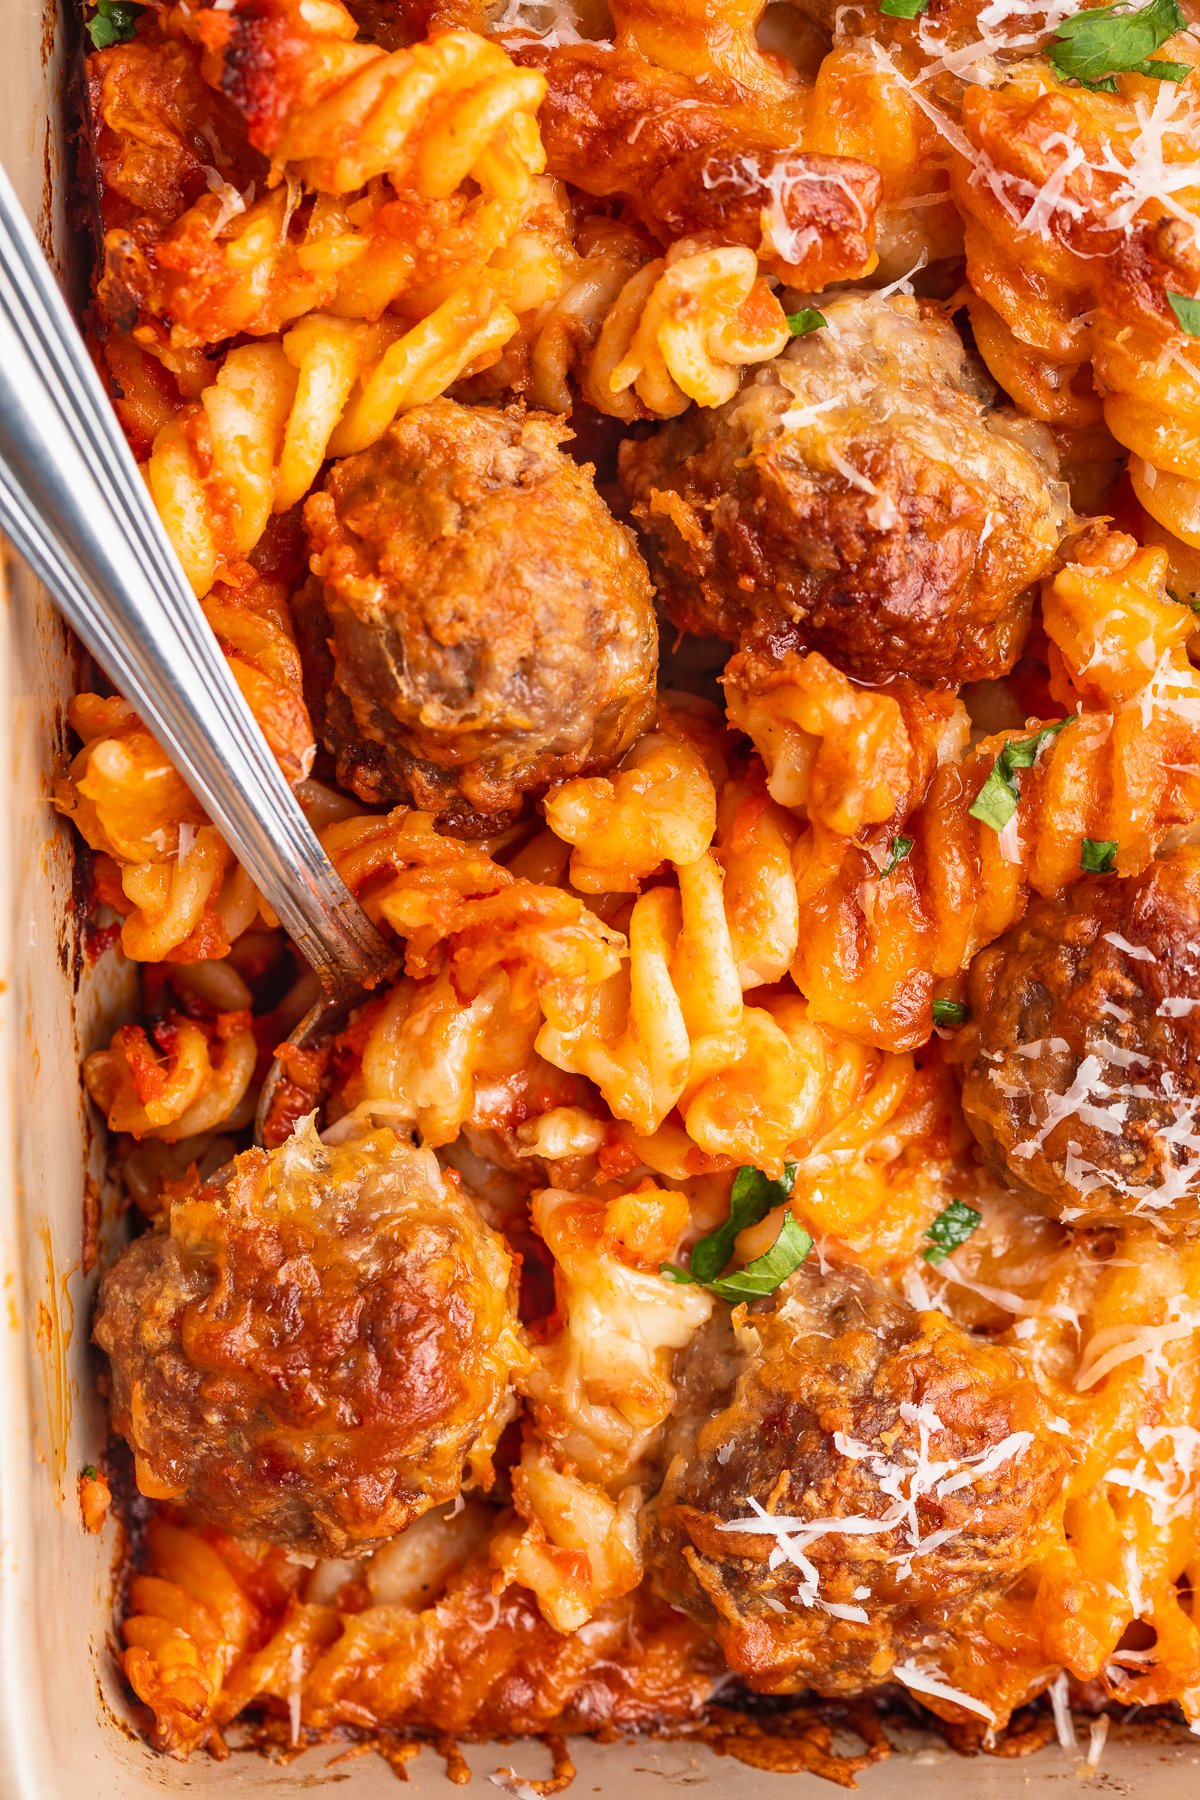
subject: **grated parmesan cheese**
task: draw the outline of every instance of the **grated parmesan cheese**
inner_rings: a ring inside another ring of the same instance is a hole
[[[926,1496],[940,1500],[969,1487],[1025,1453],[1034,1440],[1031,1431],[1014,1432],[989,1449],[960,1458],[938,1459],[932,1454],[932,1436],[947,1429],[930,1404],[901,1403],[900,1418],[917,1429],[917,1447],[901,1445],[893,1458],[839,1430],[831,1435],[835,1449],[850,1462],[865,1462],[882,1495],[893,1503],[879,1518],[862,1514],[810,1519],[770,1513],[755,1497],[749,1497],[750,1516],[724,1521],[719,1530],[774,1537],[776,1542],[767,1559],[771,1571],[787,1562],[797,1569],[801,1578],[794,1596],[798,1603],[842,1619],[870,1622],[863,1608],[826,1600],[819,1594],[820,1572],[806,1553],[816,1541],[827,1536],[877,1536],[898,1533],[902,1548],[886,1560],[897,1567],[902,1579],[910,1579],[914,1557],[930,1554],[961,1533],[961,1527],[944,1527],[923,1535],[917,1505]]]
[[[1106,1328],[1094,1334],[1083,1348],[1073,1384],[1078,1392],[1087,1392],[1123,1363],[1140,1358],[1144,1359],[1143,1379],[1148,1383],[1165,1369],[1162,1353],[1168,1345],[1192,1337],[1200,1326],[1200,1315],[1189,1310],[1180,1297],[1167,1308],[1176,1314],[1158,1325],[1131,1322]]]
[[[585,41],[578,28],[578,15],[569,0],[508,0],[505,10],[492,24],[490,34],[503,41],[506,34],[536,38],[548,48]]]
[[[944,1681],[936,1670],[923,1669],[912,1659],[893,1665],[892,1675],[912,1691],[952,1702],[985,1719],[993,1726],[996,1722],[996,1715],[987,1704]]]
[[[1073,1749],[1078,1743],[1069,1704],[1069,1680],[1066,1671],[1061,1671],[1050,1684],[1047,1691],[1050,1700],[1059,1744],[1064,1749]]]
[[[785,428],[804,429],[816,422],[819,417],[842,404],[841,399],[835,396],[821,401],[795,407],[782,414],[780,422]]]
[[[515,1770],[510,1767],[501,1767],[489,1775],[489,1782],[519,1800],[544,1800],[538,1787],[518,1776]]]
[[[202,165],[208,190],[218,196],[219,202],[218,212],[208,226],[209,235],[215,239],[231,219],[244,213],[252,202],[256,191],[254,182],[250,183],[244,193],[240,192],[223,178],[214,166]]]
[[[1200,1473],[1200,1431],[1192,1425],[1154,1427],[1141,1426],[1136,1433],[1139,1454],[1132,1449],[1104,1474],[1107,1484],[1148,1501],[1152,1524],[1158,1530],[1170,1524],[1181,1508],[1195,1501]]]
[[[866,510],[868,519],[877,530],[889,530],[900,522],[900,515],[893,500],[864,474],[852,465],[830,446],[825,446],[825,454],[834,468],[854,486],[874,498],[874,505]]]
[[[289,1682],[287,1698],[291,1745],[296,1746],[300,1741],[302,1692],[304,1669],[304,1645],[297,1641],[291,1647],[288,1660]]]
[[[1085,1761],[1087,1768],[1094,1771],[1098,1767],[1108,1733],[1110,1721],[1107,1715],[1102,1715],[1090,1725],[1089,1747]]]

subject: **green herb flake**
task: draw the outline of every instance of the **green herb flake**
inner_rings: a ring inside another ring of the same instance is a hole
[[[827,321],[823,313],[814,308],[803,308],[795,312],[784,315],[790,335],[795,338],[826,327]]]
[[[143,8],[129,0],[97,0],[96,13],[85,25],[94,48],[98,50],[106,49],[117,43],[127,41],[133,37],[137,20]]]
[[[1120,844],[1115,840],[1094,840],[1085,837],[1081,841],[1080,865],[1085,872],[1105,874],[1114,872]]]
[[[84,1466],[81,1472],[81,1479],[85,1480],[92,1481],[97,1479],[97,1470],[95,1465],[88,1464]]]
[[[1009,740],[998,755],[969,813],[999,833],[1016,812],[1021,797],[1014,771],[1033,766],[1046,742],[1064,728],[1075,715],[1045,727],[1028,738]]]
[[[899,835],[892,838],[889,848],[888,858],[880,872],[879,879],[884,879],[891,875],[897,866],[907,858],[914,846],[915,840],[905,836]]]
[[[935,1218],[924,1234],[932,1243],[922,1253],[925,1260],[932,1265],[940,1264],[969,1238],[982,1221],[981,1212],[960,1200],[954,1200]]]
[[[940,1026],[957,1026],[965,1022],[968,1015],[968,1009],[963,1003],[949,999],[939,998],[932,1002],[932,1013],[934,1024]]]
[[[812,1247],[812,1239],[789,1212],[785,1217],[775,1241],[769,1250],[742,1268],[707,1284],[712,1293],[732,1304],[769,1295],[802,1265]]]
[[[746,1266],[724,1277],[722,1273],[732,1256],[737,1236],[786,1202],[795,1181],[796,1164],[785,1164],[782,1175],[774,1180],[752,1166],[743,1166],[736,1175],[731,1194],[729,1216],[715,1231],[698,1240],[692,1251],[689,1269],[663,1262],[659,1274],[674,1282],[700,1285],[731,1303],[769,1294],[804,1262],[813,1241],[788,1213],[772,1248]]]
[[[1189,297],[1168,290],[1166,297],[1179,324],[1185,333],[1194,337],[1200,337],[1200,297]]]
[[[880,12],[888,16],[909,19],[924,13],[928,5],[928,0],[880,0]]]
[[[1179,0],[1151,0],[1146,6],[1132,7],[1124,0],[1115,4],[1091,8],[1062,20],[1046,53],[1060,76],[1074,79],[1093,91],[1116,92],[1115,73],[1134,73],[1174,82],[1184,81],[1191,72],[1189,65],[1148,59],[1173,35],[1187,28]]]
[[[772,1211],[787,1201],[794,1183],[797,1164],[787,1163],[780,1178],[772,1179],[756,1168],[748,1165],[740,1168],[732,1185],[729,1216],[715,1231],[698,1240],[691,1253],[690,1267],[693,1278],[704,1285],[720,1276],[732,1257],[736,1239],[742,1231],[761,1222]]]

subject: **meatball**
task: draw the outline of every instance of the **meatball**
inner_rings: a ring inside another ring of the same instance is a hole
[[[1200,1220],[1200,848],[1177,849],[1134,878],[1099,875],[1083,880],[1061,899],[1036,901],[1016,928],[975,957],[969,975],[970,1025],[959,1032],[955,1052],[964,1062],[963,1104],[968,1122],[990,1165],[1027,1192],[1034,1207],[1069,1224],[1089,1226],[1146,1218],[1168,1227]]]
[[[617,759],[653,716],[657,652],[651,587],[631,532],[613,518],[596,492],[589,468],[574,463],[558,447],[569,432],[549,415],[461,405],[442,399],[410,411],[371,449],[335,464],[303,513],[317,584],[307,593],[306,652],[330,658],[313,680],[325,745],[335,757],[339,780],[367,803],[411,802],[447,818],[482,818],[484,830],[516,812],[524,794],[565,776],[601,770]]]
[[[1061,1488],[1064,1460],[1036,1389],[1012,1351],[976,1340],[938,1313],[919,1313],[889,1297],[861,1270],[823,1275],[803,1269],[779,1289],[769,1310],[718,1315],[694,1341],[680,1369],[680,1399],[665,1440],[663,1483],[645,1518],[645,1560],[657,1590],[715,1634],[733,1670],[761,1692],[850,1695],[887,1680],[894,1663],[935,1648],[968,1609],[1005,1590],[1037,1553],[1045,1518]]]
[[[938,309],[909,298],[853,294],[825,305],[826,327],[796,339],[780,357],[756,371],[732,400],[714,411],[694,409],[621,452],[621,475],[666,609],[678,626],[773,652],[818,649],[845,673],[872,682],[902,674],[940,686],[1001,674],[1011,669],[1027,636],[1034,584],[1051,562],[1068,519],[1068,505],[1048,430],[991,405],[993,392]]]
[[[505,1246],[432,1156],[381,1130],[334,1148],[323,1145],[310,1127],[270,1154],[256,1150],[239,1157],[229,1181],[175,1200],[167,1227],[134,1240],[103,1280],[94,1337],[111,1359],[112,1421],[133,1447],[139,1488],[149,1497],[175,1501],[230,1532],[320,1556],[358,1554],[390,1539],[428,1508],[456,1496],[463,1480],[490,1481],[493,1445],[514,1410],[509,1376],[527,1360],[516,1327],[514,1268]]]

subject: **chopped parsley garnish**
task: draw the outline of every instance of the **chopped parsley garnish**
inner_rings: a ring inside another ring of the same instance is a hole
[[[89,1464],[84,1466],[81,1472],[81,1479],[92,1481],[97,1479],[97,1470],[95,1465]]]
[[[1061,21],[1046,54],[1063,78],[1073,78],[1094,91],[1116,92],[1115,73],[1129,72],[1175,82],[1183,81],[1191,72],[1189,65],[1148,59],[1173,35],[1186,29],[1186,21],[1178,0],[1152,0],[1146,5],[1134,8],[1122,0],[1115,4],[1087,9]]]
[[[914,840],[905,836],[897,835],[891,839],[888,858],[880,872],[880,880],[888,877],[900,863],[908,857],[914,845]]]
[[[791,337],[802,336],[825,327],[828,323],[822,312],[814,308],[803,308],[795,312],[784,315]]]
[[[928,4],[928,0],[880,0],[880,12],[889,16],[907,19],[913,18],[925,12]]]
[[[939,998],[932,1002],[932,1014],[935,1025],[944,1026],[955,1026],[964,1023],[968,1015],[968,1009],[963,1003],[949,999]]]
[[[769,1250],[739,1270],[706,1284],[712,1293],[732,1304],[769,1295],[802,1265],[812,1247],[812,1238],[796,1221],[793,1214],[787,1213],[775,1242]]]
[[[1177,320],[1184,332],[1193,337],[1200,337],[1200,297],[1189,297],[1168,290],[1166,297]]]
[[[1086,872],[1106,874],[1114,871],[1120,843],[1115,840],[1094,840],[1084,837],[1081,842],[1081,868]]]
[[[795,1181],[796,1167],[795,1163],[785,1163],[782,1175],[773,1180],[752,1165],[741,1166],[731,1189],[729,1216],[716,1230],[698,1240],[691,1253],[690,1272],[693,1279],[706,1284],[721,1275],[732,1256],[736,1239],[743,1230],[761,1222],[769,1213],[788,1199]]]
[[[117,43],[127,41],[133,37],[137,20],[143,8],[130,0],[97,0],[95,15],[85,25],[94,48],[98,50],[106,49]]]
[[[1072,721],[1068,718],[1043,728],[1029,738],[1009,740],[998,755],[970,811],[970,815],[998,831],[1002,830],[1017,810],[1020,794],[1014,771],[1031,767],[1036,761],[1044,744]]]
[[[937,1216],[926,1230],[925,1235],[932,1242],[922,1253],[925,1260],[931,1264],[939,1264],[964,1243],[981,1223],[982,1213],[961,1200],[954,1200]]]
[[[723,1276],[739,1232],[760,1222],[788,1199],[795,1178],[796,1164],[785,1164],[782,1176],[773,1180],[752,1166],[743,1166],[738,1172],[731,1192],[729,1216],[715,1231],[698,1240],[691,1253],[689,1269],[668,1263],[660,1264],[660,1274],[671,1281],[701,1285],[730,1304],[770,1294],[804,1262],[813,1242],[789,1212],[771,1249],[742,1268]]]

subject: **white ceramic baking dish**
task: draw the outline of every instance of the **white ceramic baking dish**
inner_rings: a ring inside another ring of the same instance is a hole
[[[107,1033],[129,992],[115,956],[87,968],[71,910],[72,846],[46,801],[49,773],[63,739],[63,711],[76,662],[72,648],[43,596],[9,557],[0,566],[0,745],[8,747],[0,784],[6,803],[0,835],[0,1778],[0,1800],[148,1800],[162,1795],[233,1793],[256,1800],[337,1784],[345,1800],[393,1796],[396,1776],[374,1756],[338,1762],[336,1751],[310,1753],[285,1768],[251,1753],[182,1765],[151,1753],[134,1732],[113,1657],[112,1594],[118,1532],[111,1523],[99,1538],[83,1531],[76,1496],[77,1471],[103,1447],[105,1427],[87,1342],[94,1277],[81,1267],[84,1181],[103,1203],[102,1172],[77,1073],[81,1054]],[[1097,1771],[1088,1771],[1082,1752],[1051,1746],[1032,1760],[964,1762],[919,1739],[862,1779],[869,1800],[977,1795],[1043,1800],[1084,1787],[1149,1800],[1192,1800],[1200,1780],[1200,1741],[1185,1734],[1113,1730]],[[40,0],[3,0],[0,57],[0,155],[47,244],[65,252],[64,198],[68,169],[62,115],[66,49],[62,24],[40,14]],[[579,1744],[577,1796],[620,1793],[624,1800],[652,1800],[666,1788],[709,1786],[736,1800],[767,1800],[797,1791],[824,1800],[834,1791],[811,1777],[764,1774],[687,1744]],[[504,1764],[534,1778],[550,1773],[544,1750],[534,1744],[471,1750],[477,1784]],[[447,1800],[454,1791],[432,1751],[411,1766],[417,1800]],[[102,1227],[100,1255],[112,1254],[117,1235],[109,1213]]]

